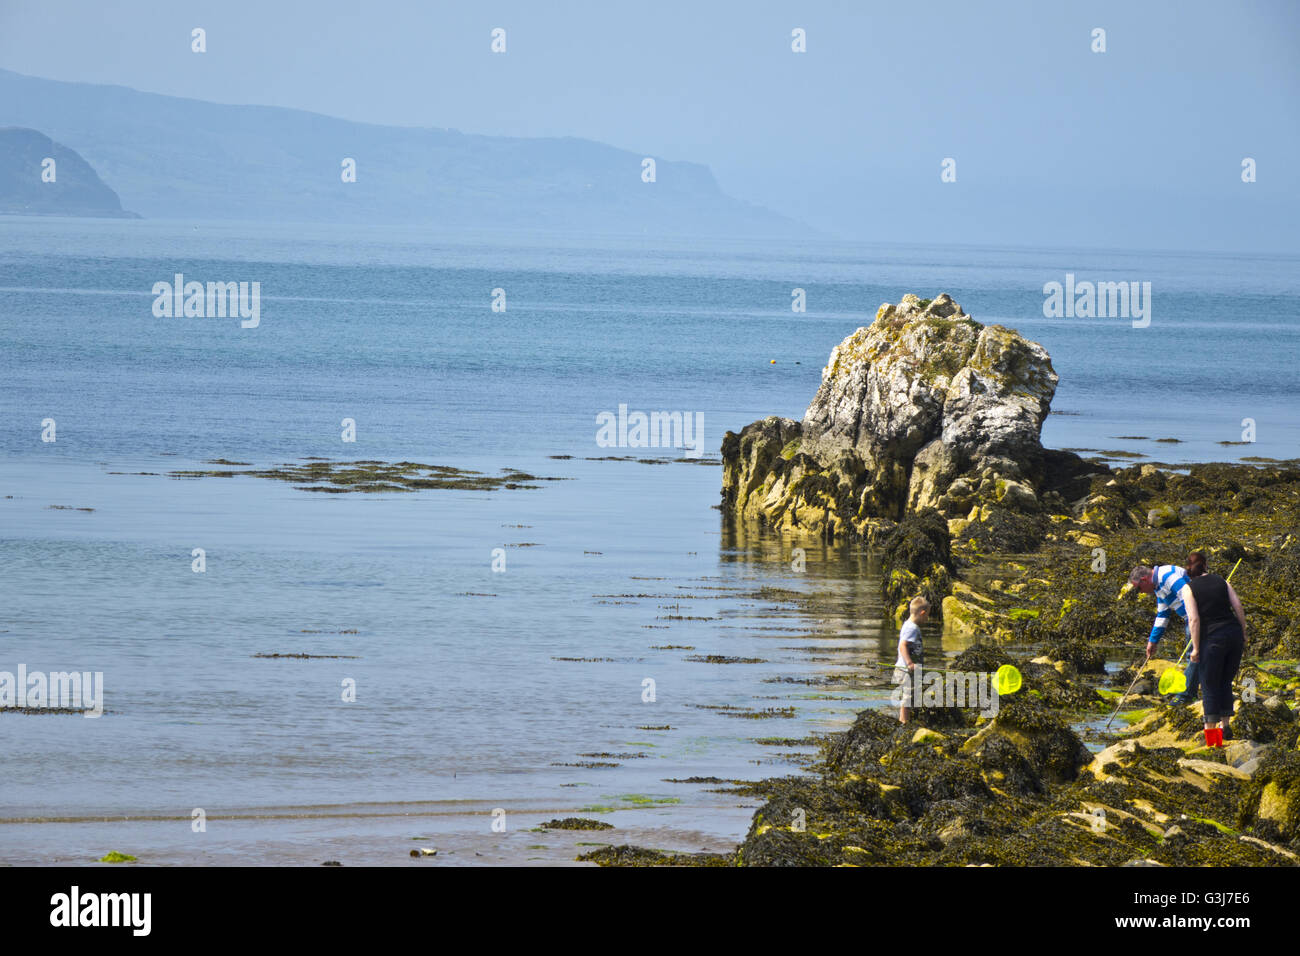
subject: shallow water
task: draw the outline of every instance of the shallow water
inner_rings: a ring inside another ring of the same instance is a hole
[[[1300,351],[1295,263],[1105,253],[866,249],[814,244],[795,252],[761,244],[683,246],[386,231],[6,219],[0,222],[0,580],[0,669],[103,671],[105,716],[0,715],[0,743],[12,768],[0,784],[0,862],[91,860],[114,848],[154,862],[406,862],[411,837],[430,833],[447,849],[437,863],[569,859],[572,836],[528,832],[540,820],[577,813],[609,819],[621,829],[575,838],[721,850],[744,835],[753,801],[667,780],[698,776],[745,779],[798,771],[797,748],[758,742],[839,729],[865,704],[887,705],[874,666],[895,656],[869,557],[854,548],[807,547],[807,571],[792,571],[792,543],[722,523],[717,464],[584,460],[607,455],[676,459],[679,451],[598,447],[594,416],[619,406],[703,413],[706,457],[715,458],[722,433],[770,413],[801,417],[831,346],[905,291],[949,292],[979,320],[1010,323],[1049,346],[1062,382],[1044,440],[1059,446],[1132,449],[1172,461],[1232,456],[1242,416],[1258,419],[1257,456],[1292,457],[1300,440],[1291,379]],[[498,473],[505,467],[562,479],[532,489],[324,495],[253,477],[166,478],[220,456],[264,467],[308,457],[411,460]],[[1042,319],[1041,284],[1068,270],[1159,281],[1153,329],[1136,330],[1119,321]],[[150,287],[180,271],[190,278],[262,282],[262,326],[246,331],[230,319],[154,319]],[[790,288],[808,289],[810,312],[789,313]],[[794,710],[749,720],[717,707]],[[756,657],[761,663],[700,663],[688,656]],[[1177,332],[1215,359],[1190,363]],[[507,289],[507,312],[490,311],[491,289]],[[357,420],[357,442],[340,442],[342,418]],[[57,442],[39,441],[45,417],[57,419]],[[958,651],[927,632],[927,654]],[[206,572],[191,572],[192,548],[206,550]],[[190,829],[195,807],[209,815],[206,834]],[[764,586],[820,595],[799,603]],[[272,654],[339,655],[338,659],[266,659]],[[496,807],[508,813],[505,833],[490,830]],[[343,681],[355,680],[356,702],[342,701]]]

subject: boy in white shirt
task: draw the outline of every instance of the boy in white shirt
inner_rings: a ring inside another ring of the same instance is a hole
[[[912,709],[907,705],[914,697],[914,684],[921,676],[916,670],[922,659],[922,637],[919,625],[927,618],[930,606],[926,598],[918,595],[909,602],[910,617],[901,627],[898,648],[898,657],[895,667],[895,683],[899,684],[900,706],[899,719],[902,724],[907,724]]]

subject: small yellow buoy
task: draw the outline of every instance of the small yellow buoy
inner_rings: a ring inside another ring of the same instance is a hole
[[[773,360],[770,360],[770,364],[776,364],[776,360],[775,359],[771,359]]]

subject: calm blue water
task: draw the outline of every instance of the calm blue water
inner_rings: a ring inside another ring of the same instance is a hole
[[[604,242],[380,230],[5,218],[0,232],[0,669],[103,670],[108,714],[101,717],[0,716],[0,745],[11,767],[0,782],[0,821],[0,839],[0,860],[86,859],[134,846],[154,860],[315,861],[327,840],[350,832],[372,850],[433,829],[464,852],[522,861],[535,820],[597,806],[628,833],[644,827],[663,845],[723,845],[744,835],[750,811],[742,799],[664,780],[698,775],[749,778],[796,769],[765,737],[801,737],[840,726],[881,691],[777,682],[779,678],[853,674],[894,655],[867,558],[853,549],[810,549],[806,574],[790,570],[790,542],[729,535],[716,510],[721,469],[708,464],[583,461],[584,457],[665,452],[597,447],[595,415],[619,407],[703,413],[707,456],[715,458],[723,433],[770,413],[801,418],[831,348],[888,300],[947,291],[979,321],[1010,324],[1048,347],[1062,380],[1044,438],[1055,447],[1124,448],[1167,461],[1299,455],[1300,275],[1297,261],[1090,251],[654,243],[634,238]],[[113,472],[168,472],[222,457],[264,466],[309,457],[424,461],[497,473],[505,467],[568,479],[531,490],[323,496],[255,478],[181,480]],[[1041,287],[1071,271],[1082,279],[1151,281],[1155,303],[1151,328],[1134,330],[1127,319],[1044,319]],[[261,327],[244,331],[236,319],[154,318],[150,288],[179,272],[194,280],[261,282]],[[823,594],[814,613],[757,590],[765,585]],[[743,721],[715,706],[794,707],[792,717]],[[194,808],[258,822],[216,822],[206,838],[190,833]],[[763,663],[720,665],[690,662],[690,653],[761,658]],[[488,830],[493,807],[523,814],[505,835]],[[350,660],[265,660],[257,653],[349,654]],[[376,807],[403,807],[391,833],[372,824]],[[1256,421],[1257,443],[1226,448],[1248,416]],[[807,290],[808,313],[789,311],[793,287]],[[207,572],[191,573],[191,548],[207,550]],[[357,442],[340,441],[341,419],[356,419]],[[1116,439],[1120,436],[1181,437],[1183,445]],[[40,441],[44,418],[57,420],[57,442]],[[493,288],[506,290],[506,312],[490,310]],[[355,680],[357,701],[342,702],[340,685]],[[506,551],[506,571],[492,571],[494,548]],[[655,680],[656,701],[642,702],[645,679]],[[589,759],[619,767],[564,767]]]

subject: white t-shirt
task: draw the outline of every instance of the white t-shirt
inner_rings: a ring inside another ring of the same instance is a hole
[[[903,657],[901,646],[905,641],[910,645],[908,649],[914,663],[919,658],[922,648],[922,636],[919,626],[909,618],[902,626],[899,640],[900,648],[895,667],[906,667],[906,662]]]

